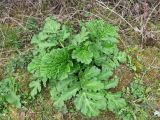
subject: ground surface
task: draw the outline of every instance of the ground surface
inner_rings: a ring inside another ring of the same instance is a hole
[[[11,106],[8,107],[11,114],[1,119],[6,119],[10,116],[12,120],[74,120],[90,120],[79,113],[72,112],[65,114],[60,113],[56,112],[49,97],[48,90],[46,89],[33,101],[26,97],[29,92],[28,85],[31,80],[30,75],[26,70],[27,63],[31,62],[30,61],[30,52],[33,47],[30,43],[33,34],[37,33],[37,32],[42,25],[44,20],[47,16],[52,15],[56,17],[61,23],[68,23],[72,24],[76,28],[80,20],[88,20],[96,18],[102,19],[119,27],[120,41],[119,47],[130,55],[133,63],[136,68],[136,71],[131,70],[127,65],[123,65],[114,72],[120,77],[120,82],[117,88],[112,91],[120,91],[127,87],[131,82],[136,74],[140,76],[146,86],[150,88],[151,90],[147,97],[147,103],[150,109],[148,109],[149,119],[153,120],[160,119],[160,118],[156,118],[153,114],[155,110],[160,111],[160,88],[160,4],[159,0],[115,0],[111,1],[103,0],[55,0],[24,0],[26,1],[18,0],[2,0],[0,3],[0,81],[8,74],[13,74],[17,79],[20,84],[20,88],[19,92],[24,100],[22,109],[17,109]],[[108,112],[107,113],[103,113],[98,117],[91,119],[92,120],[114,120],[118,119],[112,113]],[[19,62],[18,58],[21,58]]]

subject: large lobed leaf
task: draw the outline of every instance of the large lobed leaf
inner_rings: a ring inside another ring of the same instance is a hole
[[[43,31],[47,33],[57,33],[57,32],[60,28],[61,24],[58,22],[52,17],[47,17],[49,18],[46,18],[44,26]]]
[[[88,33],[85,27],[82,27],[81,32],[79,34],[75,35],[74,39],[73,39],[72,43],[76,45],[80,45],[82,42],[86,41],[89,37],[88,38],[89,31]]]
[[[72,64],[72,63],[69,58],[68,52],[64,49],[56,49],[58,50],[53,50],[49,53],[41,55],[38,56],[34,58],[30,64],[29,63],[28,70],[32,73],[36,73],[42,77],[55,79],[60,80],[66,78],[67,78],[68,75],[70,71]]]
[[[62,42],[64,42],[64,39],[65,41],[68,37],[69,39],[70,33],[68,29],[64,24],[61,29],[61,24],[56,21],[53,17],[49,17],[47,18],[46,18],[44,26],[42,30],[42,31],[35,35],[33,37],[31,41],[31,43],[36,44],[37,48],[38,46],[39,51],[42,50],[46,50],[46,49],[54,47],[60,44],[62,45],[61,41]]]
[[[106,109],[106,100],[103,93],[100,93],[92,92],[83,91],[79,93],[74,102],[74,103],[76,107],[76,109],[80,110],[83,114],[89,116],[89,117],[93,116],[97,116],[100,112],[100,110],[102,110]]]
[[[89,32],[91,38],[94,39],[101,39],[109,36],[112,37],[118,37],[118,33],[117,32],[118,28],[113,26],[112,25],[107,23],[102,20],[94,20],[90,21],[86,23],[86,27]]]
[[[30,88],[32,89],[30,95],[31,93],[31,97],[33,97],[34,99],[35,95],[39,94],[37,93],[41,91],[41,81],[39,80],[36,81],[32,81],[29,85]]]
[[[76,78],[72,76],[70,76],[70,77],[66,79],[63,81],[54,82],[53,84],[55,85],[51,86],[51,92],[50,90],[51,98],[54,102],[54,106],[59,110],[63,110],[61,109],[66,107],[64,103],[66,101],[70,99],[74,96],[75,96],[78,91],[80,88],[79,84],[75,81]]]
[[[68,52],[64,49],[56,49],[58,50],[54,50],[49,53],[48,53],[43,57],[42,58],[41,66],[40,68],[40,72],[41,76],[45,76],[50,79],[61,80],[67,78],[72,66],[72,62],[70,60]]]
[[[99,91],[104,89],[104,83],[98,79],[97,78],[98,74],[99,76],[101,71],[100,72],[100,68],[99,70],[96,66],[92,66],[94,67],[87,68],[82,75],[81,82],[80,80],[82,88],[82,89],[90,91],[95,91],[93,92]]]
[[[106,94],[107,103],[107,107],[110,111],[115,112],[116,112],[125,107],[127,104],[125,100],[126,99],[121,98],[121,94],[119,93],[110,93],[110,92]]]
[[[89,64],[91,63],[93,57],[93,53],[90,51],[89,50],[87,47],[79,47],[75,49],[72,54],[72,58],[77,60],[77,61],[82,63]]]

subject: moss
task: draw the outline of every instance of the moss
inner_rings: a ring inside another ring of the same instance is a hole
[[[158,48],[148,48],[142,51],[143,60],[142,58],[143,65],[144,63],[146,67],[146,72],[144,76],[144,78],[148,84],[154,84],[155,82],[155,80],[160,79],[159,74],[160,76],[160,68],[159,70],[160,64],[160,53]]]
[[[130,55],[131,57],[132,55],[132,61],[134,65],[135,65],[137,70],[136,72],[141,75],[145,74],[144,75],[144,79],[150,83],[153,84],[152,82],[153,82],[152,80],[159,76],[160,72],[158,68],[160,65],[160,54],[159,49],[155,47],[143,49],[141,49],[137,47],[133,48],[131,48]]]

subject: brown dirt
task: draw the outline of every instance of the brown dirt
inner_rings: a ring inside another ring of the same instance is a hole
[[[133,82],[134,73],[130,71],[132,70],[128,69],[130,68],[125,65],[121,65],[115,72],[115,73],[120,79],[118,86],[113,90],[116,91],[122,91],[122,89],[127,87],[127,85],[128,87],[131,82],[132,80]]]

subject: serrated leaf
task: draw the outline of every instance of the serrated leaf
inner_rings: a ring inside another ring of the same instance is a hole
[[[99,70],[96,66],[92,66],[92,67],[86,69],[82,75],[81,79],[80,80],[82,88],[87,90],[94,91],[102,90],[104,88],[104,84],[96,78],[100,73],[101,72],[100,69]]]
[[[101,71],[100,70],[100,69],[95,66],[91,66],[93,67],[88,68],[84,71],[83,78],[84,79],[88,80],[89,79],[90,79],[99,75]]]
[[[44,43],[39,43],[38,45],[40,49],[43,49],[55,46],[59,43],[57,42],[53,43],[43,42]]]
[[[64,92],[59,99],[60,100],[61,100],[65,101],[69,99],[73,96],[75,96],[77,92],[79,89],[78,85],[74,85],[76,86],[73,86]],[[55,104],[57,104],[56,101]]]
[[[91,63],[93,57],[93,53],[87,49],[85,48],[76,48],[72,53],[72,58],[75,59],[79,62],[87,64]]]
[[[119,63],[117,63],[118,61],[110,59],[109,57],[105,62],[102,63],[102,69],[105,71],[112,71],[117,67],[119,66]]]
[[[82,26],[81,32],[75,36],[72,42],[74,43],[72,44],[76,44],[74,45],[79,44],[87,40],[88,38],[88,34],[89,34],[84,26],[83,28]]]
[[[55,101],[57,102],[53,105],[57,108],[56,109],[60,110],[64,107],[65,107],[64,101],[60,99],[59,100],[60,96],[59,94],[61,93],[57,92],[57,91],[55,87],[53,88],[52,88],[50,92],[52,101],[55,102]]]
[[[54,106],[58,109],[60,110],[61,109],[64,107],[65,107],[65,106],[64,102],[69,99],[71,99],[71,97],[75,96],[77,92],[79,89],[79,85],[77,84],[73,84],[73,86],[71,87],[65,86],[66,89],[61,90],[63,89],[60,90],[62,91],[57,91],[57,89],[55,88],[52,89],[50,93],[51,93],[51,97],[54,102]]]
[[[31,89],[31,93],[30,93],[33,98],[35,97],[35,95],[39,94],[37,93],[41,91],[41,81],[37,80],[38,81],[32,81],[29,85],[29,86],[32,90]]]
[[[94,92],[104,89],[104,85],[101,81],[95,80],[85,80],[85,82],[83,82],[82,88],[86,90],[92,91],[96,91]]]
[[[93,20],[91,21],[90,21],[86,23],[86,27],[90,34],[92,39],[96,39],[95,38],[99,39],[103,38],[107,36],[107,37],[110,36],[114,37],[118,37],[118,32],[117,34],[118,28],[111,25],[107,23],[102,20]]]
[[[101,51],[107,55],[109,55],[113,54],[116,48],[116,44],[114,44],[106,42],[102,42],[101,45],[102,43],[102,47]]]
[[[102,38],[102,41],[104,41],[110,44],[117,44],[118,42],[117,38],[114,36],[104,36],[106,37]]]
[[[51,83],[50,84],[51,88],[56,87],[57,92],[62,93],[62,92],[67,90],[69,86],[70,85],[76,81],[77,81],[77,77],[75,76],[67,76],[69,77],[61,81],[57,81],[59,82],[53,80],[49,82]]]
[[[100,56],[95,58],[94,61],[95,59],[95,64],[99,66],[100,66],[104,63],[105,63],[107,57],[105,55],[101,56],[100,54]]]
[[[91,45],[89,45],[89,50],[92,52],[95,59],[101,58],[100,53],[100,51],[98,50],[103,49],[100,47],[102,47],[100,43],[101,42],[97,42],[95,45],[95,43],[91,43]]]
[[[29,64],[27,68],[29,72],[34,74],[35,73],[39,74],[40,70],[41,63],[42,55],[38,55],[40,56],[36,56],[31,60],[33,61]]]
[[[76,107],[76,109],[81,111],[84,115],[86,115],[90,117],[93,116],[97,116],[100,112],[100,110],[104,110],[106,108],[106,104],[105,99],[103,94],[99,93],[89,92],[85,92],[86,91],[79,93],[79,94],[74,101],[74,103]]]
[[[43,28],[43,32],[48,33],[57,33],[57,32],[60,28],[61,24],[60,26],[60,22],[59,24],[53,17],[48,17],[45,19],[45,23]]]
[[[34,35],[32,38],[32,39],[31,43],[34,44],[36,44],[39,48],[40,49],[44,49],[55,46],[58,44],[56,37],[57,36],[53,34],[51,35],[48,34],[43,32],[41,32],[37,35]]]
[[[102,70],[102,72],[97,76],[98,80],[108,80],[110,76],[111,77],[113,74],[113,72],[112,71]]]
[[[140,83],[140,81],[137,81],[135,80],[131,82],[130,87],[131,93],[134,98],[139,99],[144,99],[146,94],[145,91],[146,93],[146,87],[142,84],[144,83]]]
[[[107,103],[107,107],[110,111],[115,112],[118,110],[122,109],[123,108],[127,105],[125,99],[121,98],[121,94],[119,93],[107,93],[106,95]]]
[[[63,24],[62,29],[59,33],[58,37],[59,41],[63,41],[62,42],[66,39],[69,38],[70,34],[70,33],[65,25],[64,26]]]
[[[114,88],[118,85],[119,79],[116,77],[112,79],[105,82],[105,87],[103,88],[107,89]]]
[[[40,68],[40,72],[41,76],[46,76],[47,78],[61,80],[67,78],[71,68],[72,64],[72,63],[69,59],[69,57],[68,52],[64,49],[56,49],[58,50],[54,50],[47,54],[42,58],[42,60]]]
[[[37,44],[37,45],[41,42],[47,39],[48,37],[49,36],[45,33],[41,32],[38,34],[33,36],[31,42],[33,44]]]
[[[117,58],[119,61],[119,62],[124,63],[127,61],[127,56],[125,52],[119,52]]]

